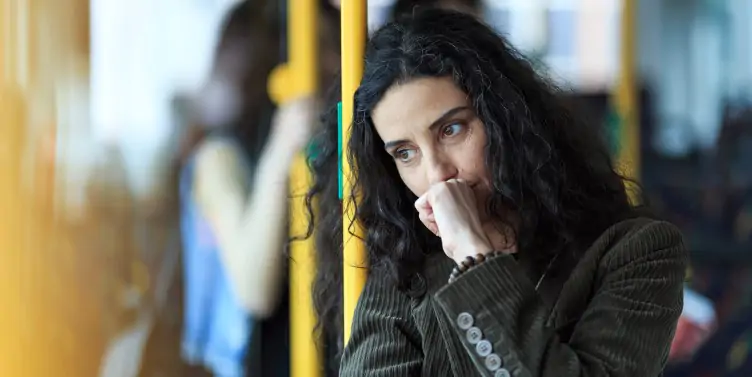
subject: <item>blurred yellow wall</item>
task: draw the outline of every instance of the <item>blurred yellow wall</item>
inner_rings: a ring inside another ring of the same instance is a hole
[[[3,308],[0,320],[0,376],[36,377],[71,376],[92,376],[96,374],[103,341],[100,310],[96,298],[96,284],[81,284],[97,269],[96,265],[83,263],[72,239],[73,235],[67,231],[56,210],[56,181],[65,180],[65,171],[56,167],[55,162],[60,140],[73,136],[59,124],[69,124],[69,112],[60,110],[87,103],[86,96],[71,95],[72,87],[88,88],[88,0],[0,0],[0,183],[0,275],[3,283],[0,287]]]

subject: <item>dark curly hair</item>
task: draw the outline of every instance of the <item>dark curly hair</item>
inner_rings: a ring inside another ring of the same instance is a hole
[[[529,254],[544,268],[555,252],[572,245],[587,246],[608,227],[619,221],[636,214],[627,194],[624,177],[617,173],[598,129],[580,119],[562,100],[558,89],[536,74],[528,61],[489,27],[473,17],[452,11],[428,9],[386,25],[374,34],[366,49],[364,77],[354,97],[355,111],[348,157],[355,166],[368,167],[355,172],[355,188],[361,199],[357,205],[357,217],[367,229],[365,238],[370,268],[384,268],[401,288],[405,286],[411,274],[421,267],[424,254],[436,251],[436,245],[426,240],[435,240],[416,217],[413,205],[416,198],[403,184],[393,160],[383,149],[383,142],[375,131],[370,113],[391,86],[422,77],[450,77],[471,99],[476,114],[483,122],[487,136],[485,160],[490,172],[493,189],[488,204],[489,212],[506,221],[505,214],[514,213],[516,217],[517,246],[521,255]]]
[[[471,99],[474,110],[483,123],[487,136],[485,159],[490,172],[493,191],[488,203],[490,211],[504,221],[508,213],[514,213],[517,246],[521,255],[529,255],[541,271],[561,249],[577,250],[586,247],[608,227],[624,219],[648,213],[630,203],[623,177],[616,171],[599,129],[587,123],[566,105],[558,89],[536,74],[528,61],[489,27],[470,15],[438,9],[424,9],[403,16],[379,29],[371,38],[366,48],[364,76],[354,98],[354,117],[348,157],[352,165],[362,167],[354,173],[355,195],[345,199],[346,205],[356,205],[356,216],[366,229],[365,240],[370,273],[377,270],[390,276],[399,289],[408,288],[411,276],[421,269],[427,254],[441,251],[441,242],[420,223],[413,206],[416,197],[403,183],[392,158],[385,151],[371,119],[371,112],[390,87],[423,77],[450,77]],[[324,126],[315,140],[319,154],[310,160],[316,182],[308,195],[309,211],[315,197],[321,210],[314,219],[319,263],[319,270],[313,292],[315,305],[323,326],[334,326],[341,344],[342,222],[337,179],[337,143],[336,104],[334,99],[323,118]]]
[[[313,174],[313,183],[306,197],[306,205],[310,221],[306,238],[314,235],[317,269],[312,290],[314,309],[317,315],[317,332],[322,338],[325,355],[327,375],[338,375],[339,356],[343,347],[342,276],[342,242],[342,208],[339,196],[338,169],[338,106],[341,96],[341,78],[337,77],[325,98],[325,109],[320,119],[321,127],[312,140],[315,152],[308,162]]]

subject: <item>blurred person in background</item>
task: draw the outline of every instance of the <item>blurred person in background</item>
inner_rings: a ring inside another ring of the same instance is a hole
[[[185,293],[182,356],[190,364],[203,366],[222,377],[250,375],[289,376],[289,315],[286,278],[287,264],[288,177],[293,158],[307,143],[315,112],[315,98],[300,98],[275,109],[267,93],[267,80],[273,68],[281,63],[280,11],[275,0],[265,5],[250,1],[241,1],[231,9],[222,30],[211,75],[195,104],[198,127],[191,131],[182,152],[180,187],[185,276]],[[323,8],[322,39],[338,39],[338,13],[330,5]],[[322,80],[332,76],[339,59],[333,43],[322,43]]]
[[[310,214],[316,224],[315,234],[312,226],[309,230],[309,236],[313,234],[317,255],[318,268],[314,283],[313,292],[314,307],[318,320],[318,325],[324,335],[325,354],[327,373],[334,376],[339,374],[339,358],[344,346],[342,299],[342,221],[341,202],[338,179],[338,169],[340,157],[338,150],[338,116],[337,103],[341,101],[341,80],[337,78],[327,94],[325,110],[321,117],[322,126],[318,129],[313,141],[317,153],[309,160],[314,176],[314,183],[306,198]],[[410,12],[416,7],[435,7],[462,10],[470,14],[480,17],[482,4],[481,0],[397,0],[390,12],[391,17]],[[313,211],[314,199],[319,203],[315,206],[321,210]],[[339,0],[331,0],[334,6],[339,7]]]

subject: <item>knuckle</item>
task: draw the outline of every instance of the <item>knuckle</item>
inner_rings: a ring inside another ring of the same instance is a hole
[[[433,191],[434,195],[442,195],[448,192],[450,188],[449,187],[449,183],[447,182],[441,182],[435,186],[435,188]]]

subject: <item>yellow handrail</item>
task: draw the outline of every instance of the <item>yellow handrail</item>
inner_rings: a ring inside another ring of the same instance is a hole
[[[297,97],[315,94],[317,89],[318,65],[318,9],[316,0],[288,0],[287,9],[288,47],[288,62],[280,66],[271,74],[269,82],[269,94],[276,103],[283,103]],[[311,293],[312,285],[316,270],[316,263],[313,239],[292,242],[290,246],[291,259],[290,266],[290,369],[292,377],[317,377],[321,375],[321,359],[320,350],[313,332],[316,322]],[[312,183],[311,174],[306,163],[306,156],[301,153],[294,163],[290,177],[290,233],[292,237],[299,237],[307,232],[308,221],[304,197]]]
[[[360,236],[364,233],[358,226],[354,229],[348,227],[355,215],[355,207],[347,203],[352,191],[350,179],[352,170],[357,168],[348,164],[346,148],[350,139],[353,110],[353,96],[362,78],[364,62],[363,57],[367,33],[367,0],[347,0],[342,2],[341,9],[342,71],[342,146],[343,150],[342,157],[343,201],[343,266],[344,334],[345,342],[349,341],[351,325],[356,304],[366,280],[365,265],[365,247],[360,238],[354,237],[350,232],[354,230],[356,236]]]
[[[620,121],[619,128],[619,152],[617,156],[618,164],[626,176],[632,178],[639,178],[640,170],[640,149],[639,110],[638,95],[636,85],[636,37],[635,33],[636,11],[636,0],[624,0],[621,17],[620,66],[620,70],[615,94],[614,103]]]

